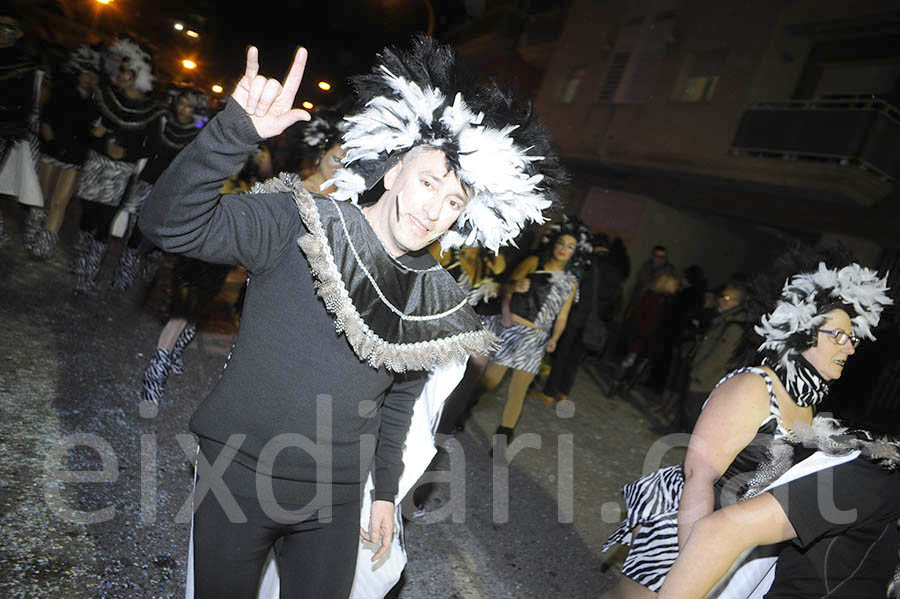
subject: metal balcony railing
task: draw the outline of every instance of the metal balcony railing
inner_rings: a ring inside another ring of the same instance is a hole
[[[731,147],[735,153],[793,160],[828,162],[863,169],[886,181],[894,181],[900,174],[900,109],[876,96],[838,96],[783,102],[766,102],[747,105]]]

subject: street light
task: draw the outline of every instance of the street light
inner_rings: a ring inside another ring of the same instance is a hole
[[[195,38],[199,38],[199,34],[195,31],[191,30],[187,30],[185,34],[189,37]]]
[[[319,81],[318,83],[318,87],[323,90],[325,91],[329,91],[332,87],[330,83],[326,81]]]
[[[183,59],[182,62],[183,67],[188,70],[192,70],[196,68],[197,66],[196,62],[192,60],[188,59]]]
[[[307,101],[303,101],[301,105],[304,109],[309,110],[313,109],[315,107],[314,106],[311,102]]]
[[[98,3],[106,5],[112,2],[112,0],[96,0]]]
[[[223,92],[223,87],[220,85],[216,84],[211,87],[211,89],[214,93],[219,94]]]
[[[184,25],[181,23],[175,23],[174,25],[174,29],[178,31],[182,31],[184,29]]]

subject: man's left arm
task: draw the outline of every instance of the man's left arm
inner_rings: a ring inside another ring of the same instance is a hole
[[[371,560],[376,562],[390,546],[393,535],[394,517],[394,503],[399,487],[399,480],[403,470],[402,452],[411,421],[414,404],[421,394],[427,378],[427,373],[416,372],[395,376],[395,380],[385,398],[381,412],[381,422],[374,462],[373,475],[374,486],[369,531],[361,531],[364,540],[381,546]]]

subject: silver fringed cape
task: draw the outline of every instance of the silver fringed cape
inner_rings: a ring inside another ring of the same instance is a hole
[[[334,319],[337,332],[345,335],[355,354],[374,368],[382,366],[393,372],[425,370],[454,361],[466,360],[469,355],[491,353],[496,345],[496,337],[484,328],[455,280],[436,261],[425,269],[412,269],[391,256],[378,239],[360,208],[353,204],[310,194],[296,175],[283,174],[253,188],[253,193],[292,192],[301,219],[307,230],[297,241],[309,264],[319,296]]]

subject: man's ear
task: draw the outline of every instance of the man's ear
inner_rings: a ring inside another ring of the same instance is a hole
[[[398,160],[385,174],[383,178],[383,183],[385,190],[390,190],[399,174],[402,169],[402,160]]]

